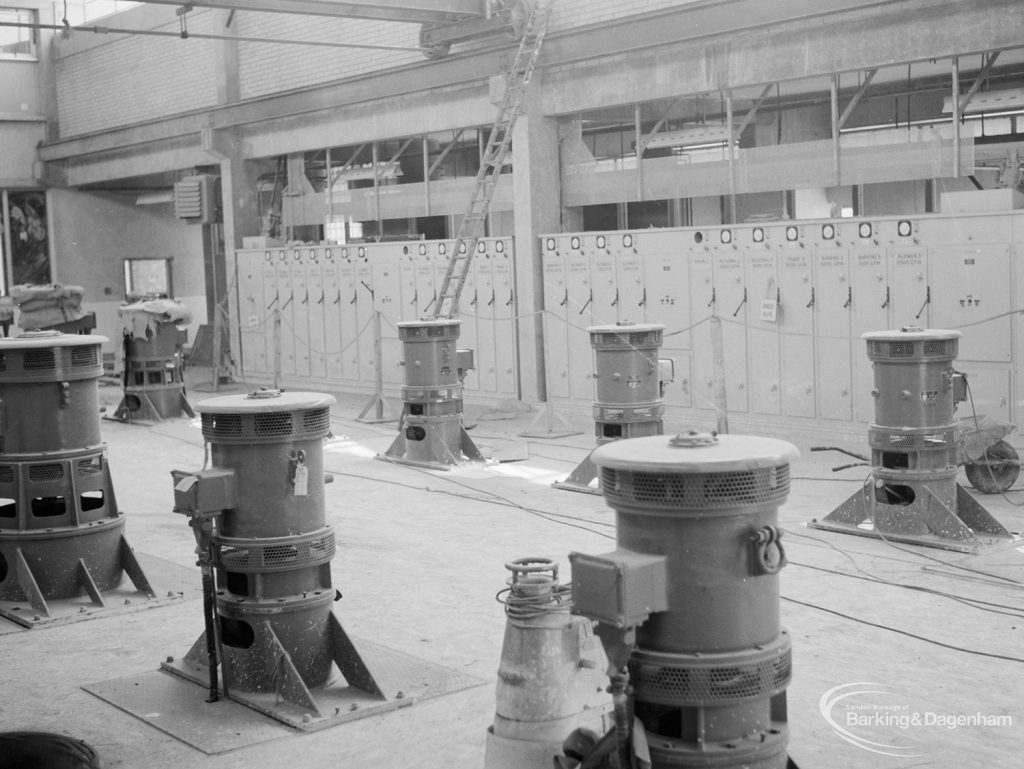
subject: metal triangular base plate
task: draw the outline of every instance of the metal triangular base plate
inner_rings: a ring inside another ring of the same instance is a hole
[[[348,635],[334,619],[331,624],[332,653],[342,675],[337,675],[323,687],[307,688],[303,683],[299,697],[286,698],[287,692],[243,692],[228,685],[229,699],[302,731],[314,731],[341,723],[412,705],[417,701],[484,684],[483,680]],[[197,684],[201,689],[196,690],[197,702],[202,700],[210,682],[204,652],[188,654],[184,659],[161,663],[162,670]],[[201,635],[193,649],[206,649]]]
[[[920,494],[911,505],[890,505],[877,502],[874,497],[873,488],[870,481],[822,520],[815,519],[807,524],[811,528],[877,538],[884,540],[970,553],[982,547],[1005,542],[1013,536],[994,518],[960,485],[956,484],[956,509],[952,510],[930,493]],[[922,486],[923,491],[928,492],[927,486]]]

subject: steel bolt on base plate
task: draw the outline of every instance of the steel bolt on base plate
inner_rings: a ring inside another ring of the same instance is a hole
[[[194,597],[195,589],[191,582],[194,571],[157,558],[134,552],[122,538],[122,547],[130,558],[120,585],[112,589],[93,594],[84,586],[81,595],[71,598],[60,599],[48,598],[41,606],[34,606],[30,600],[0,600],[0,616],[14,624],[8,628],[0,624],[0,635],[17,628],[30,629],[62,625],[89,619],[136,612],[177,602],[186,598]],[[160,586],[155,590],[150,584]]]
[[[553,482],[551,487],[560,489],[600,495],[601,493],[597,470],[591,459],[592,450],[587,456],[573,471],[565,480]],[[598,481],[595,485],[590,485],[594,480]]]
[[[376,695],[349,683],[335,668],[333,678],[324,686],[308,690],[312,707],[303,707],[287,700],[278,692],[244,692],[229,688],[227,698],[303,731],[314,731],[342,723],[409,706],[421,700],[485,684],[483,680],[364,640],[351,638],[362,659],[373,671],[383,693]],[[207,689],[209,682],[208,667],[197,657],[188,656],[184,659],[161,663],[161,669]],[[205,641],[202,636],[196,644],[205,648]]]
[[[876,503],[870,485],[865,485],[825,518],[812,520],[807,524],[810,528],[882,539],[902,543],[939,548],[957,552],[972,553],[985,546],[1006,542],[1013,536],[993,517],[960,485],[956,484],[956,508],[952,511],[932,495],[923,495],[925,501],[915,501],[911,506],[901,507]],[[884,525],[877,516],[880,507],[886,512]]]

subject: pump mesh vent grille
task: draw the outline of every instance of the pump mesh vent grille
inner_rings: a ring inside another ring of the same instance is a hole
[[[0,465],[0,483],[4,483],[6,484],[13,483],[14,479],[14,468],[10,465]]]
[[[923,344],[923,355],[926,357],[956,357],[957,353],[958,339],[952,339],[950,340],[941,340],[925,341]]]
[[[943,357],[956,358],[958,351],[958,339],[930,340],[921,341],[919,348],[917,341],[905,341],[873,340],[869,341],[868,352],[869,356],[880,358],[890,358],[907,359],[917,357],[939,358]]]
[[[287,412],[283,413],[261,413],[255,414],[254,423],[254,428],[257,435],[264,436],[286,436],[292,434],[292,413]]]
[[[56,366],[54,351],[51,349],[34,349],[25,351],[23,359],[23,368],[26,370],[53,370]]]
[[[330,432],[330,408],[312,409],[313,410],[227,414],[203,413],[202,418],[203,437],[211,440],[224,439],[234,439],[253,440],[257,442],[272,442],[276,439],[321,437]]]
[[[330,414],[328,408],[314,410],[308,411],[303,414],[303,427],[306,432],[312,432],[329,431],[330,427]]]
[[[97,474],[102,472],[103,468],[102,459],[100,456],[97,456],[77,461],[77,474],[81,477]]]
[[[945,450],[956,445],[956,428],[954,427],[939,432],[925,433],[907,433],[890,431],[880,428],[869,429],[869,445],[873,448],[878,448],[883,450],[891,448],[928,450],[926,449]]]
[[[664,702],[681,705],[697,705],[726,704],[769,695],[785,689],[792,674],[791,656],[788,650],[777,657],[750,663],[718,667],[692,667],[684,665],[665,665],[648,662],[630,661],[629,670],[638,700]]]
[[[202,430],[205,437],[233,437],[243,435],[241,415],[235,414],[210,414],[204,413],[202,416]]]
[[[617,502],[644,507],[661,508],[729,508],[741,505],[781,502],[786,498],[789,488],[789,465],[743,471],[708,474],[696,473],[676,475],[665,473],[635,472],[602,467],[601,489],[613,507]]]
[[[71,348],[71,360],[72,366],[93,366],[98,364],[98,347],[92,346],[86,346],[84,347],[77,347]]]
[[[307,535],[298,535],[286,543],[264,544],[257,542],[239,543],[235,541],[218,542],[218,557],[221,565],[231,571],[247,572],[284,571],[305,568],[328,562],[332,559],[335,553],[335,539],[333,531],[322,531]]]
[[[46,482],[64,479],[64,469],[62,465],[57,463],[43,464],[30,465],[29,472],[29,480],[33,482]]]

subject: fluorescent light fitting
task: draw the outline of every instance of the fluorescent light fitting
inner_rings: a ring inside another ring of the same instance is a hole
[[[1017,88],[980,92],[976,93],[963,110],[964,113],[973,113],[1020,108],[1024,107],[1024,88]],[[952,97],[946,96],[943,102],[943,113],[951,114],[953,110]]]
[[[724,142],[728,142],[730,132],[728,127],[723,124],[710,124],[706,125],[699,125],[675,131],[658,133],[648,138],[646,145],[648,149],[655,148],[711,144]]]

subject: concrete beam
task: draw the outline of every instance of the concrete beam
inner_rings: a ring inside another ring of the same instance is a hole
[[[129,147],[170,140],[199,133],[204,127],[217,130],[262,124],[264,128],[279,128],[274,122],[286,119],[300,119],[305,116],[337,114],[341,107],[372,104],[372,111],[392,111],[388,104],[407,96],[414,103],[433,102],[433,112],[439,112],[438,101],[442,101],[452,92],[470,85],[486,97],[487,75],[498,71],[505,61],[504,52],[491,50],[483,53],[450,57],[444,60],[398,68],[381,73],[330,84],[319,88],[231,104],[205,111],[176,116],[124,128],[43,144],[39,150],[40,158],[46,162],[122,150]],[[450,116],[443,121],[451,127],[466,126],[465,116],[459,115],[460,121]],[[486,122],[493,120],[493,107],[488,106]],[[377,134],[374,138],[403,134],[398,132]]]
[[[687,13],[636,19],[630,27],[628,47],[621,30],[612,25],[548,40],[541,60],[546,76],[543,107],[545,114],[559,115],[599,108],[711,91],[720,91],[841,73],[1018,47],[1024,39],[1024,18],[1018,0],[978,0],[969,4],[939,0],[908,0],[875,4],[876,8],[840,10],[840,2],[813,3],[815,10],[836,6],[831,13],[808,19],[758,26],[768,13],[756,3],[727,3],[722,6],[748,12],[748,29],[739,35],[735,18],[730,24],[710,18],[696,31],[685,26]],[[589,55],[604,44],[607,56]],[[792,3],[762,3],[774,7]]]
[[[1024,38],[1024,19],[1017,0],[975,0],[968,4],[943,0],[818,0],[809,12],[805,0],[729,0],[713,3],[698,2],[666,11],[548,35],[539,65],[545,77],[539,113],[551,116],[622,104],[780,82],[1019,46]],[[353,105],[382,116],[369,119],[352,142],[409,135],[490,122],[494,114],[485,97],[488,76],[499,71],[507,59],[507,50],[488,49],[421,63],[299,91],[225,105],[208,111],[176,116],[126,128],[44,144],[38,152],[45,162],[76,159],[197,136],[204,127],[218,130],[240,127],[263,141],[252,140],[255,156],[323,145],[315,130],[340,121],[348,137]],[[429,126],[407,128],[404,107],[433,101],[434,110],[416,110],[421,115],[433,114]],[[475,105],[471,115],[441,105]],[[400,112],[390,108],[396,103],[404,105]]]
[[[210,112],[170,117],[136,126],[50,143],[40,148],[41,158],[48,161],[113,150],[194,133],[205,127],[221,129],[303,115],[365,102],[383,103],[401,96],[442,88],[478,84],[507,64],[506,51],[489,49],[411,65],[298,92],[225,105]],[[730,0],[725,3],[698,3],[647,16],[631,16],[592,27],[576,28],[547,36],[539,67],[559,67],[574,62],[591,62],[600,70],[611,55],[644,50],[650,46],[686,42],[716,34],[724,34],[743,26],[774,23],[780,20],[813,16],[843,9],[892,4],[893,0],[818,0],[810,13],[804,0],[778,0],[770,4],[760,0]],[[632,57],[625,64],[628,70],[633,67]],[[127,13],[145,10],[148,5]]]
[[[203,7],[245,11],[277,12],[294,14],[359,18],[411,23],[442,23],[485,16],[484,2],[480,0],[384,0],[336,2],[332,0],[191,0],[187,3],[182,0],[146,0],[150,4]]]

